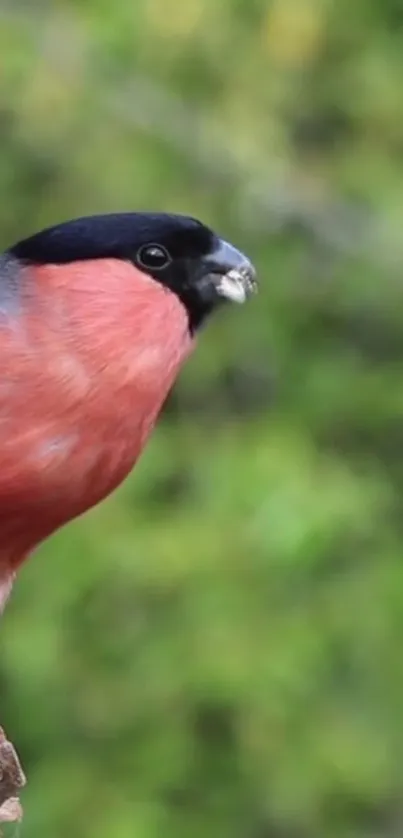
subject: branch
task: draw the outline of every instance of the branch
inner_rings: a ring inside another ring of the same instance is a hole
[[[22,814],[22,809],[18,799],[19,793],[26,783],[26,779],[17,754],[12,744],[8,741],[2,728],[0,726],[0,823],[4,822],[21,820]]]

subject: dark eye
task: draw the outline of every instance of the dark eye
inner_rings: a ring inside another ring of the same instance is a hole
[[[163,269],[172,261],[169,253],[163,246],[155,244],[149,244],[140,248],[137,255],[137,261],[142,266],[149,269]]]

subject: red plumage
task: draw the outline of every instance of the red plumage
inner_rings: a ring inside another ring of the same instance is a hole
[[[109,259],[23,269],[29,273],[23,315],[15,322],[5,322],[0,327],[0,354],[4,371],[0,389],[0,567],[8,574],[36,544],[58,527],[97,503],[118,485],[134,465],[153,426],[157,415],[182,363],[192,348],[185,309],[175,295],[125,261]]]

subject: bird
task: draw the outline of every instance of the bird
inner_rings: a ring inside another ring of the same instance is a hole
[[[211,315],[227,301],[243,303],[257,288],[255,267],[244,254],[197,219],[183,215],[146,212],[129,212],[76,218],[35,233],[8,248],[0,256],[0,614],[8,600],[18,569],[37,547],[54,532],[104,499],[127,477],[141,453],[182,366],[195,348],[198,334]],[[0,727],[0,822],[22,817],[17,797],[26,780],[15,749]]]
[[[199,220],[185,215],[147,212],[127,212],[76,218],[32,234],[0,254],[0,614],[8,600],[18,569],[45,539],[107,497],[129,474],[142,451],[181,368],[194,349],[202,327],[225,302],[243,303],[257,290],[256,270],[247,256]]]

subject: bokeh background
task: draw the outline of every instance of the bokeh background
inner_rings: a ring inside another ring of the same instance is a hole
[[[84,0],[0,0],[0,239],[3,246],[45,225],[81,214],[132,209],[160,209],[197,215],[248,252],[258,266],[262,293],[244,309],[227,310],[208,328],[166,406],[162,420],[135,473],[112,499],[53,538],[23,571],[0,630],[0,719],[20,750],[29,777],[21,836],[32,838],[390,838],[403,834],[403,7],[398,0]]]

